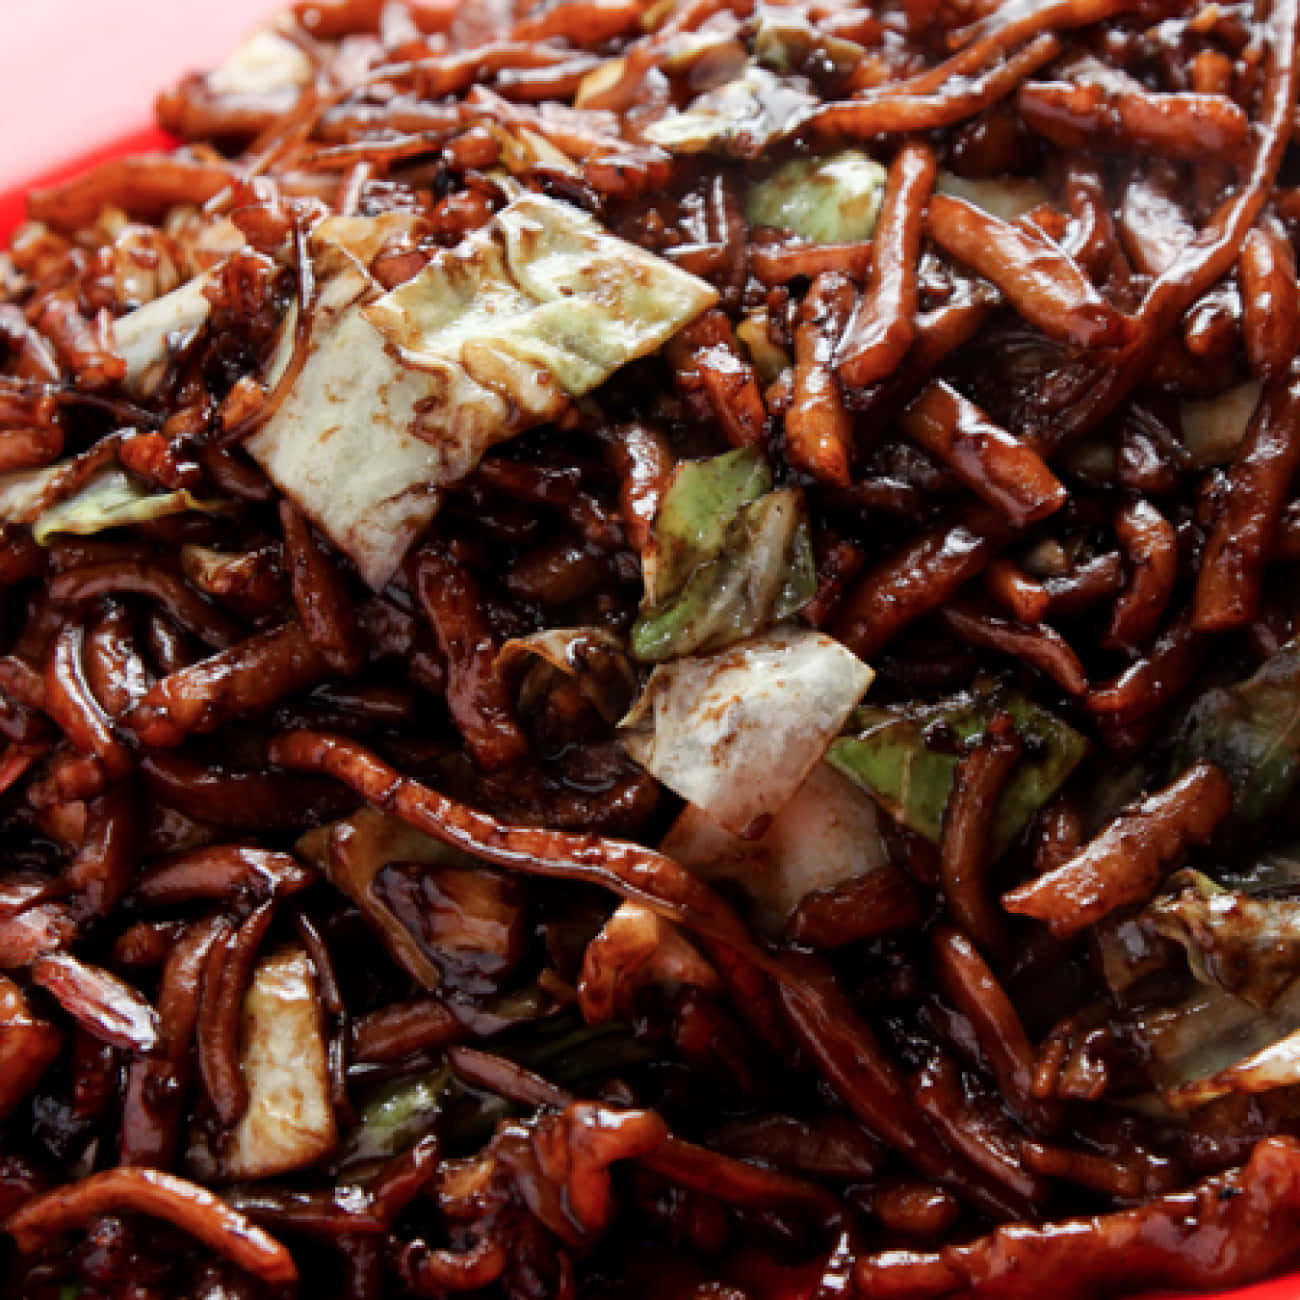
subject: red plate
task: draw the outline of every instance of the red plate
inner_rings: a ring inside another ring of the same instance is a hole
[[[153,93],[188,70],[213,64],[232,48],[241,33],[268,11],[266,0],[221,0],[217,3],[176,4],[174,0],[45,0],[24,7],[22,21],[9,24],[0,49],[0,120],[6,124],[0,152],[0,248],[23,218],[25,191],[38,185],[53,184],[103,159],[166,145],[169,139],[148,123]],[[766,1265],[744,1279],[763,1300],[804,1300],[812,1284],[807,1273]],[[1215,1300],[1296,1300],[1300,1293],[1300,1272],[1290,1276],[1221,1295]]]

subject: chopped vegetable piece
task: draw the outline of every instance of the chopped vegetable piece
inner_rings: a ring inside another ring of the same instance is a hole
[[[637,674],[620,641],[606,630],[595,627],[551,629],[505,642],[497,658],[497,670],[505,676],[534,660],[547,668],[573,678],[585,697],[590,700],[607,722],[614,723],[626,712],[637,691]],[[545,691],[547,672],[535,684],[533,674],[526,671],[521,688],[521,707],[527,712],[527,697],[535,690]]]
[[[434,1129],[442,1112],[453,1077],[448,1067],[433,1072],[399,1078],[379,1088],[361,1108],[357,1123],[346,1136],[338,1159],[344,1166],[393,1157],[408,1149]]]
[[[867,155],[854,149],[816,158],[791,160],[749,189],[745,212],[751,224],[787,229],[815,243],[833,243],[868,239],[873,234],[883,195],[887,169]]]
[[[873,679],[873,671],[832,638],[815,632],[784,626],[712,654],[687,657],[656,668],[642,694],[620,726],[620,739],[627,752],[653,775],[727,829],[748,837],[762,833],[810,772]]]
[[[591,217],[561,202],[531,193],[520,197],[454,248],[438,254],[418,275],[371,302],[372,281],[353,263],[328,281],[315,307],[309,355],[286,397],[247,445],[269,476],[354,562],[370,586],[381,589],[440,505],[438,489],[466,476],[490,446],[562,411],[571,397],[584,395],[632,359],[654,350],[716,299],[715,290],[684,271],[605,232]],[[289,364],[295,333],[289,320],[269,376],[273,383]]]
[[[430,992],[441,985],[440,972],[409,929],[399,921],[375,890],[375,879],[389,863],[404,862],[460,866],[474,861],[457,850],[372,808],[364,807],[349,817],[306,834],[296,846],[302,858],[317,865],[337,888],[350,897],[374,927],[396,962]]]
[[[435,377],[414,431],[444,452],[443,483],[465,476],[488,446],[534,421],[555,417],[569,398],[588,393],[629,361],[653,351],[718,298],[713,288],[670,263],[607,233],[594,219],[564,203],[531,193],[518,198],[455,248],[435,257],[421,274],[362,310],[364,315],[409,365]]]
[[[703,879],[734,881],[749,898],[756,921],[768,935],[780,935],[792,911],[810,894],[871,873],[887,862],[887,853],[878,829],[876,807],[872,799],[828,764],[819,761],[785,805],[777,811],[762,838],[748,841],[722,827],[700,808],[689,804],[674,822],[660,848]]]
[[[185,489],[164,493],[150,492],[124,471],[115,468],[102,471],[74,493],[42,511],[32,525],[32,535],[39,544],[46,545],[54,534],[93,534],[107,529],[148,522],[191,511],[214,513],[229,509],[229,502],[199,500]]]
[[[979,734],[999,709],[1012,716],[1027,751],[1008,780],[995,810],[991,831],[991,845],[995,857],[1005,851],[1034,814],[1056,792],[1087,751],[1087,741],[1073,729],[1017,692],[973,692],[933,705],[860,709],[851,721],[850,734],[834,740],[826,756],[830,764],[868,790],[897,821],[938,844],[958,759],[955,754],[927,744],[927,730],[940,727],[960,741]]]
[[[1179,768],[1198,758],[1208,759],[1225,772],[1234,785],[1236,814],[1253,823],[1277,811],[1291,791],[1300,772],[1300,637],[1287,642],[1251,677],[1231,686],[1211,688],[1192,704],[1179,731],[1174,762]]]
[[[654,663],[702,650],[720,649],[796,612],[815,594],[816,578],[801,494],[795,489],[771,490],[771,474],[760,451],[749,446],[705,461],[683,463],[674,474],[656,516],[651,544],[643,560],[647,598],[630,637],[635,658]]]
[[[326,284],[314,308],[310,352],[292,387],[271,417],[246,443],[268,476],[356,565],[364,580],[377,590],[387,583],[410,545],[436,514],[440,501],[436,486],[444,460],[437,449],[410,432],[419,404],[429,394],[431,378],[397,363],[385,349],[383,338],[361,314],[357,303],[371,288],[369,279],[357,267],[346,268]],[[294,335],[292,314],[268,377],[273,383],[289,365]]]
[[[125,388],[139,396],[151,396],[161,380],[172,348],[184,342],[205,325],[211,313],[211,303],[205,291],[210,281],[210,274],[191,279],[169,293],[146,304],[118,319],[113,325],[113,337],[116,348],[126,362]]]
[[[1144,927],[1184,946],[1193,972],[1202,983],[1215,984],[1258,1007],[1269,1008],[1287,987],[1300,977],[1300,900],[1289,898],[1255,898],[1243,891],[1223,888],[1201,872],[1186,869],[1168,879],[1168,892],[1148,905],[1141,918]]]
[[[310,1165],[331,1151],[337,1140],[316,976],[307,953],[299,947],[278,950],[259,963],[243,1002],[241,1065],[249,1096],[248,1107],[234,1129],[223,1161],[225,1173],[231,1178],[265,1178]]]
[[[1262,394],[1262,383],[1252,379],[1227,389],[1209,398],[1187,399],[1180,404],[1180,426],[1184,445],[1194,466],[1201,468],[1230,463],[1243,438]]]
[[[677,154],[716,152],[743,158],[758,157],[768,145],[793,133],[818,102],[810,95],[763,67],[749,66],[742,75],[700,95],[681,111],[672,110],[644,130],[644,138]]]

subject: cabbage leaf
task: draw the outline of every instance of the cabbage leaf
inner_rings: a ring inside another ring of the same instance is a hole
[[[733,833],[751,837],[763,833],[773,816],[791,799],[872,681],[874,673],[839,642],[823,634],[785,624],[713,654],[688,656],[656,667],[636,704],[620,724],[619,739],[627,753],[658,779]]]
[[[1207,690],[1192,705],[1178,734],[1171,770],[1181,771],[1196,759],[1206,759],[1221,768],[1234,784],[1236,813],[1249,822],[1260,821],[1280,809],[1300,774],[1300,637],[1287,642],[1249,678],[1234,685]]]
[[[310,353],[282,403],[246,445],[268,475],[354,563],[372,589],[382,588],[440,507],[440,489],[467,476],[490,447],[564,411],[571,398],[586,394],[631,360],[653,351],[717,299],[714,289],[668,262],[609,234],[586,213],[541,195],[525,193],[450,250],[442,251],[417,275],[384,295],[342,246],[360,247],[357,229],[332,226],[321,261],[334,270],[315,303]],[[274,384],[292,357],[294,316],[290,313],[268,379]]]
[[[370,923],[396,963],[425,988],[434,992],[442,982],[441,973],[414,936],[396,917],[374,889],[376,877],[389,863],[412,862],[428,865],[471,866],[475,859],[367,805],[346,818],[305,833],[295,847],[300,856],[318,867],[336,887],[352,901]]]
[[[126,363],[125,388],[136,397],[151,396],[161,379],[174,344],[187,340],[206,324],[211,312],[211,304],[205,292],[214,273],[210,272],[188,281],[170,292],[139,307],[116,320],[113,325],[113,342]]]
[[[812,95],[762,67],[750,65],[740,76],[700,95],[681,111],[671,111],[642,131],[647,140],[677,154],[715,152],[746,159],[759,157],[771,144],[792,134],[819,103]]]
[[[676,469],[656,516],[651,543],[642,561],[647,593],[631,635],[631,650],[636,659],[657,662],[703,650],[719,649],[792,615],[815,595],[816,575],[801,494],[795,489],[772,490],[771,473],[760,451],[744,448],[705,460],[685,462]]]
[[[1199,871],[1182,870],[1166,881],[1166,892],[1147,906],[1141,919],[1144,927],[1185,947],[1193,974],[1203,983],[1217,985],[1260,1008],[1268,1008],[1300,974],[1300,901],[1293,898],[1258,898],[1245,891],[1224,888]]]
[[[849,734],[833,741],[826,756],[831,765],[870,792],[887,812],[902,824],[938,844],[958,760],[957,755],[927,746],[926,729],[939,724],[961,740],[980,734],[998,709],[1010,713],[1026,750],[1005,785],[993,815],[991,835],[994,854],[1003,853],[1035,813],[1057,791],[1087,751],[1087,739],[1016,691],[996,693],[971,692],[937,704],[862,708],[854,715]]]
[[[430,387],[429,377],[405,368],[386,351],[383,339],[360,313],[359,301],[374,289],[370,278],[357,265],[346,263],[322,288],[314,309],[310,351],[302,368],[275,413],[247,441],[246,448],[271,479],[354,563],[366,584],[377,590],[387,584],[412,542],[430,523],[441,503],[437,488],[444,460],[438,450],[410,431]],[[290,362],[297,311],[290,313],[267,378],[273,385]]]
[[[524,714],[531,712],[531,700],[548,689],[556,672],[571,678],[585,697],[608,723],[614,723],[625,714],[637,692],[638,684],[637,674],[620,640],[607,630],[599,627],[547,629],[505,642],[496,659],[497,670],[508,678],[517,673],[521,673],[520,702]]]
[[[230,510],[232,503],[220,500],[200,500],[184,489],[160,493],[151,492],[118,467],[103,469],[76,492],[44,509],[32,524],[33,538],[44,546],[54,534],[93,534],[107,529],[152,521],[190,511],[216,513]]]
[[[887,172],[885,168],[860,150],[845,150],[837,154],[789,161],[749,189],[745,211],[750,224],[788,229],[814,243],[868,240],[873,234],[880,209]]]
[[[241,1065],[249,1096],[247,1108],[229,1136],[229,1145],[223,1153],[223,1173],[231,1178],[263,1178],[309,1166],[334,1149],[337,1139],[324,1036],[314,970],[306,951],[293,945],[273,952],[258,964],[243,1003]]]
[[[786,804],[774,813],[770,826],[760,838],[748,841],[724,828],[700,808],[689,804],[673,823],[660,847],[662,851],[705,880],[733,880],[748,897],[755,921],[767,936],[779,937],[795,907],[809,894],[869,873],[889,861],[879,830],[876,804],[867,794],[824,762],[817,762]]]

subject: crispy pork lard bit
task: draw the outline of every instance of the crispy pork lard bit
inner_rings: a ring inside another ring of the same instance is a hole
[[[746,840],[726,829],[700,808],[689,804],[673,823],[660,849],[704,880],[733,879],[749,898],[754,920],[766,935],[779,936],[797,905],[808,895],[867,875],[888,863],[888,855],[879,831],[876,805],[870,797],[824,762],[817,762],[787,803],[774,814],[770,825],[759,840]]]
[[[710,655],[689,656],[655,668],[641,696],[620,725],[619,739],[630,756],[658,779],[735,834],[759,834],[800,787],[871,682],[875,673],[842,645],[824,634],[784,625]]]
[[[272,480],[353,560],[366,583],[381,589],[439,506],[439,489],[466,476],[490,446],[563,412],[571,398],[590,392],[629,361],[658,349],[675,331],[717,300],[713,288],[667,262],[610,235],[585,213],[540,195],[526,194],[391,293],[373,298],[373,282],[353,263],[328,280],[316,304],[310,355],[282,404],[247,445]],[[293,328],[287,323],[270,380],[288,364]]]

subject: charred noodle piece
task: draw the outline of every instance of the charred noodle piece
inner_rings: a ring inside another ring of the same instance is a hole
[[[118,563],[93,564],[68,570],[55,576],[49,587],[50,596],[55,605],[70,609],[81,608],[109,594],[136,594],[155,600],[176,623],[205,643],[217,649],[229,648],[241,639],[242,633],[239,624],[200,596],[177,575],[159,564],[126,560]]]
[[[370,803],[423,832],[486,861],[526,873],[581,880],[604,886],[708,937],[748,955],[756,953],[745,926],[719,896],[669,858],[639,845],[590,835],[503,824],[487,814],[471,809],[401,774],[360,745],[340,737],[305,730],[281,734],[272,743],[267,757],[286,769],[325,773],[348,785]]]
[[[993,8],[977,21],[965,27],[950,29],[946,35],[950,47],[1004,49],[1046,29],[1086,27],[1136,9],[1137,5],[1131,0],[1044,0],[1009,0]],[[949,62],[955,62],[961,55],[957,55]]]
[[[640,25],[645,7],[637,0],[573,0],[568,3],[543,8],[536,16],[531,15],[516,22],[511,31],[511,38],[522,41],[561,39],[576,44],[595,45],[636,29]]]
[[[198,1020],[203,972],[213,945],[224,942],[232,927],[226,916],[215,916],[190,924],[167,955],[160,978],[157,1007],[162,1053],[133,1059],[129,1067],[123,1099],[119,1158],[122,1165],[143,1165],[164,1168],[173,1163],[192,1071],[193,1035]]]
[[[942,1049],[934,1049],[922,1069],[909,1081],[915,1106],[930,1122],[950,1149],[961,1154],[974,1167],[1005,1189],[1004,1195],[1021,1198],[1029,1206],[1039,1205],[1049,1198],[1049,1184],[1026,1168],[1020,1155],[1021,1133],[1016,1125],[978,1080],[964,1079],[957,1062]]]
[[[1005,924],[986,882],[992,853],[988,809],[995,807],[1012,772],[1021,757],[1022,745],[1011,716],[1001,711],[992,718],[985,730],[969,742],[954,771],[951,792],[944,808],[940,841],[940,882],[947,907],[959,924],[988,952],[998,952],[1005,944]]]
[[[837,1198],[815,1183],[792,1175],[770,1170],[670,1136],[653,1151],[640,1157],[639,1163],[677,1186],[715,1198],[726,1204],[758,1210],[780,1208],[805,1209],[819,1226],[829,1226],[838,1220],[841,1212]]]
[[[135,648],[130,613],[122,602],[108,602],[89,623],[83,651],[83,666],[86,683],[99,707],[110,719],[117,719],[149,688],[145,666]]]
[[[1037,453],[992,422],[980,409],[944,381],[935,380],[899,416],[899,426],[916,443],[946,465],[979,496],[1002,512],[1011,524],[1019,528],[1048,516],[1064,505],[1068,492]]]
[[[1300,1201],[1300,1148],[1290,1138],[1266,1138],[1258,1144],[1244,1168],[1209,1178],[1192,1189],[1163,1196],[1131,1211],[1040,1226],[1011,1224],[966,1244],[931,1253],[900,1249],[862,1257],[854,1268],[854,1282],[861,1295],[927,1300],[963,1296],[976,1300],[1026,1300],[1046,1294],[1070,1300],[1151,1287],[1220,1288],[1246,1283],[1279,1269],[1296,1250],[1295,1220]]]
[[[679,1186],[743,1208],[770,1209],[777,1207],[802,1208],[812,1212],[819,1224],[837,1221],[841,1209],[834,1197],[811,1181],[757,1166],[666,1134],[653,1149],[638,1156],[637,1162]],[[448,1053],[449,1062],[461,1078],[526,1106],[562,1109],[574,1104],[573,1094],[506,1060],[471,1048],[453,1046]]]
[[[1131,575],[1128,587],[1115,603],[1105,641],[1107,645],[1118,648],[1136,649],[1150,641],[1172,596],[1178,574],[1177,538],[1173,527],[1150,502],[1139,498],[1120,507],[1114,519],[1115,533],[1125,553]]]
[[[984,504],[962,506],[949,521],[931,528],[902,547],[900,551],[868,570],[849,594],[831,624],[831,631],[863,661],[870,661],[901,629],[916,619],[941,607],[962,585],[979,574],[996,553],[1014,537],[1014,530],[999,512]]]
[[[1258,611],[1264,566],[1272,548],[1300,456],[1300,359],[1295,359],[1286,374],[1267,384],[1231,466],[1226,497],[1209,537],[1198,573],[1191,623],[1196,631],[1218,631],[1248,624]]]
[[[737,447],[761,443],[766,433],[767,415],[755,370],[740,352],[730,320],[721,310],[711,309],[685,327],[666,347],[665,355],[674,366],[674,383],[687,393],[697,386],[704,393],[728,444]]]
[[[1129,330],[1124,316],[1102,299],[1080,267],[1062,249],[1029,223],[1008,223],[962,199],[947,194],[935,194],[926,209],[926,234],[958,260],[994,284],[1021,315],[1051,338],[1083,348],[1117,346],[1125,341]]]
[[[1095,281],[1103,280],[1118,249],[1117,235],[1103,175],[1097,164],[1090,160],[1073,157],[1066,162],[1065,199],[1067,208],[1074,219],[1074,226],[1063,242],[1063,247]]]
[[[529,751],[528,740],[520,728],[508,689],[496,669],[499,647],[483,613],[475,582],[466,569],[446,549],[429,547],[420,552],[413,564],[414,585],[427,618],[432,625],[447,669],[446,699],[453,719],[475,764],[485,771],[498,771],[522,759]]]
[[[958,598],[941,609],[940,616],[959,637],[973,647],[990,649],[1004,653],[1031,665],[1051,679],[1071,695],[1082,695],[1089,689],[1086,672],[1076,653],[1062,635],[1048,624],[1038,623],[1028,626],[1004,619],[973,602]]]
[[[77,896],[76,903],[79,914],[85,917],[107,916],[126,891],[138,862],[140,805],[129,784],[124,783],[108,789],[87,808],[85,834],[76,854],[63,873],[62,884]]]
[[[290,9],[306,31],[319,40],[333,40],[353,34],[374,34],[379,32],[385,7],[384,0],[293,0]],[[403,7],[404,16],[417,32],[424,34],[444,33],[450,28],[457,13],[457,4],[444,0],[407,0]]]
[[[1222,771],[1207,762],[1197,762],[1169,786],[1121,813],[1068,861],[1003,896],[1003,905],[1010,911],[1043,921],[1057,938],[1069,937],[1121,906],[1145,901],[1190,846],[1206,843],[1221,820],[1232,810],[1232,785]]]
[[[1300,345],[1300,302],[1296,290],[1297,279],[1296,260],[1289,238],[1276,222],[1268,221],[1251,230],[1244,241],[1238,261],[1238,271],[1243,307],[1242,329],[1247,354],[1253,373],[1267,381],[1284,373]]]
[[[75,748],[82,753],[96,755],[111,778],[121,778],[131,769],[133,762],[130,754],[112,734],[110,721],[91,691],[84,672],[84,630],[81,625],[69,623],[62,628],[55,642],[45,675],[45,707]]]
[[[46,465],[59,458],[64,448],[64,435],[62,429],[55,424],[40,428],[16,428],[0,430],[0,473],[9,473],[13,471]]]
[[[1064,150],[1149,154],[1202,163],[1215,158],[1231,162],[1240,158],[1249,140],[1249,122],[1244,111],[1226,95],[1188,92],[1158,93],[1136,85],[1115,90],[1085,80],[1081,82],[1029,82],[1021,88],[1017,101],[1021,117],[1028,126]]]
[[[936,980],[941,991],[972,1024],[983,1056],[1016,1117],[1033,1128],[1052,1127],[1057,1117],[1033,1095],[1035,1053],[1020,1019],[1007,994],[968,936],[945,924],[932,933],[931,944]]]
[[[73,233],[93,223],[103,207],[112,206],[144,219],[158,219],[176,205],[205,203],[235,181],[239,175],[232,164],[214,158],[189,156],[179,153],[149,153],[104,162],[55,188],[33,191],[28,198],[28,216],[62,232]]]
[[[328,675],[328,668],[310,641],[301,623],[294,622],[257,634],[223,652],[172,673],[153,685],[139,702],[121,719],[146,748],[173,748],[181,744],[189,734],[213,732],[238,716],[262,712],[281,699],[317,683]]]
[[[864,292],[838,345],[836,355],[839,377],[847,386],[863,387],[888,377],[902,359],[912,341],[918,299],[917,274],[925,207],[935,184],[936,162],[932,149],[922,143],[909,143],[900,150],[891,165],[873,240],[871,268]]]
[[[21,1253],[32,1254],[66,1233],[85,1228],[102,1214],[130,1212],[166,1220],[270,1286],[288,1286],[297,1282],[297,1270],[289,1251],[211,1192],[187,1180],[153,1169],[121,1167],[107,1170],[34,1198],[9,1217],[4,1226]]]
[[[420,1050],[443,1047],[456,1042],[465,1036],[465,1030],[444,1003],[434,998],[421,998],[409,1002],[395,1003],[360,1017],[353,1023],[350,1056],[356,1062],[389,1062],[398,1061]]]
[[[1147,655],[1109,681],[1099,684],[1089,692],[1086,702],[1089,710],[1121,724],[1128,724],[1151,715],[1175,697],[1191,680],[1207,643],[1207,636],[1193,629],[1189,612],[1179,616],[1156,641]]]
[[[609,457],[621,481],[619,501],[621,520],[629,542],[638,552],[644,552],[651,539],[654,520],[676,464],[674,455],[663,432],[652,424],[631,422],[616,427],[607,445]]]
[[[294,601],[301,625],[329,670],[344,676],[354,676],[364,662],[365,652],[353,604],[337,566],[316,541],[305,518],[288,500],[280,503],[280,518],[284,536],[286,559],[290,574]]]
[[[899,868],[887,863],[867,873],[835,886],[808,894],[797,905],[787,925],[786,933],[796,943],[816,949],[831,949],[864,939],[911,929],[920,925],[924,916],[920,898],[910,878]]]
[[[754,278],[767,287],[781,286],[801,277],[811,280],[826,272],[837,272],[860,284],[867,278],[873,260],[874,246],[872,241],[812,244],[793,237],[787,240],[751,243],[747,252],[749,269]]]
[[[784,1011],[798,1039],[834,1091],[873,1134],[902,1155],[914,1167],[948,1187],[958,1196],[985,1213],[1018,1216],[1028,1210],[1027,1202],[945,1149],[910,1097],[900,1068],[889,1056],[837,986],[832,972],[819,958],[788,952],[780,960],[795,978],[778,985]]]
[[[846,487],[851,482],[852,420],[833,367],[836,346],[852,313],[856,294],[852,284],[844,275],[828,271],[814,281],[802,303],[794,337],[793,396],[785,417],[786,451],[791,465],[831,484]]]
[[[274,915],[275,902],[271,900],[254,909],[240,927],[212,945],[205,967],[197,1023],[197,1057],[200,1076],[218,1119],[227,1128],[233,1127],[247,1110],[249,1095],[239,1056],[240,1019],[245,995],[252,978],[258,950]]]
[[[1060,54],[1060,40],[1045,32],[1002,61],[974,76],[954,77],[930,92],[908,93],[891,87],[859,98],[826,103],[810,112],[801,130],[819,140],[866,139],[881,135],[931,131],[970,118],[1010,95],[1023,80]]]
[[[175,855],[154,863],[137,878],[132,893],[135,901],[146,906],[167,907],[203,900],[223,901],[258,900],[296,893],[316,882],[317,874],[289,854],[243,845],[215,845]]]
[[[33,1016],[26,1000],[18,986],[6,976],[0,976],[0,1118],[7,1118],[25,1099],[60,1052],[63,1034],[51,1023]]]
[[[1038,430],[1034,440],[1046,454],[1102,421],[1143,378],[1161,342],[1186,311],[1235,264],[1248,231],[1255,224],[1273,186],[1291,136],[1293,111],[1300,85],[1300,7],[1295,0],[1276,0],[1263,26],[1264,75],[1255,134],[1256,145],[1244,180],[1222,201],[1209,222],[1150,286],[1138,311],[1136,335],[1119,360],[1095,368],[1095,379],[1077,402],[1053,416],[1050,426]]]
[[[301,829],[347,813],[356,803],[332,783],[288,773],[265,770],[234,771],[224,767],[210,768],[182,755],[160,754],[146,755],[139,767],[148,787],[161,803],[210,826],[271,832]]]

